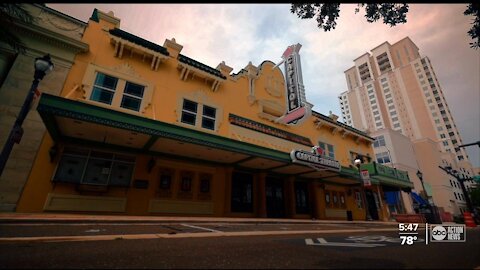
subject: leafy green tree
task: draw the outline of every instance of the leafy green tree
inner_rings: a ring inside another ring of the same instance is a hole
[[[13,27],[16,21],[31,24],[34,20],[33,16],[29,12],[23,8],[22,4],[15,3],[0,3],[0,43],[4,43],[8,45],[13,48],[16,52],[25,53],[26,47],[17,36],[13,32]]]
[[[337,24],[336,21],[338,19],[340,10],[340,3],[293,3],[291,7],[290,11],[302,19],[310,19],[315,17],[318,28],[323,28],[324,31],[329,31],[335,28]],[[410,7],[405,3],[359,3],[357,8],[355,9],[355,13],[359,12],[361,7],[364,7],[366,12],[365,16],[368,22],[372,23],[382,19],[384,23],[392,27],[402,23],[408,22],[406,16]],[[469,4],[464,14],[475,16],[472,26],[468,33],[474,41],[470,43],[471,48],[478,49],[479,47],[480,31],[480,5],[478,2]]]
[[[479,42],[480,40],[480,3],[478,2],[476,3],[472,3],[468,5],[467,9],[464,13],[464,15],[469,16],[467,15],[475,16],[474,20],[473,18],[472,26],[468,33],[474,41],[470,43],[472,49],[473,48],[478,49],[480,46]]]

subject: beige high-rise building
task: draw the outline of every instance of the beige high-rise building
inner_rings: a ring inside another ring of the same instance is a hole
[[[415,150],[415,156],[420,169],[423,173],[425,182],[430,184],[433,190],[433,198],[444,210],[453,214],[458,214],[466,209],[465,201],[454,178],[437,167],[440,166],[449,166],[464,174],[468,177],[474,174],[465,149],[459,147],[462,141],[429,58],[419,54],[419,49],[408,36],[393,44],[385,42],[374,48],[354,60],[354,65],[345,71],[348,90],[338,95],[343,119],[345,123],[375,136],[380,130],[389,129],[399,132],[410,139]],[[381,149],[375,149],[377,162],[383,163],[383,157],[388,153]],[[393,144],[392,151],[397,152],[401,146]],[[413,172],[408,174],[413,178]]]
[[[347,124],[364,131],[373,131],[387,127],[399,131],[412,140],[427,138],[438,142],[442,152],[452,152],[458,161],[468,159],[465,149],[458,147],[462,141],[429,58],[419,54],[419,48],[407,37],[393,44],[385,42],[371,50],[371,54],[366,53],[354,60],[355,65],[345,72],[348,88],[346,92],[341,93],[339,97],[343,120]]]

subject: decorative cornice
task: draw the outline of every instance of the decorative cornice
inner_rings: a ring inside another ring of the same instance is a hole
[[[170,56],[166,48],[164,47],[144,39],[127,32],[122,30],[118,28],[114,28],[109,30],[109,33],[114,36],[124,39],[133,43],[141,46],[151,50],[162,54],[166,56]]]
[[[87,26],[87,23],[78,19],[63,13],[44,5],[45,4],[32,4],[32,5],[37,7],[54,15],[60,17],[64,18],[64,19],[82,26],[85,27]]]
[[[261,123],[232,114],[229,114],[229,120],[231,124],[239,126],[253,130],[259,132],[280,138],[297,143],[311,147],[313,146],[309,138],[308,138],[295,134],[272,127]]]
[[[87,24],[83,22],[59,12],[55,12],[55,10],[44,8],[42,8],[39,15],[38,15],[37,19],[47,25],[50,25],[62,31],[71,32],[75,32],[80,37],[82,36]]]
[[[178,57],[179,62],[180,62],[195,68],[196,69],[200,70],[220,78],[223,80],[226,80],[226,76],[223,75],[219,70],[215,69],[195,60],[186,56],[179,54]]]
[[[110,13],[105,13],[95,8],[90,19],[90,20],[94,21],[98,23],[101,19],[102,20],[106,21],[115,25],[115,27],[119,27],[120,25],[120,19],[115,17],[112,11],[108,12]]]
[[[34,36],[36,38],[42,39],[48,42],[67,49],[73,51],[74,53],[85,52],[89,51],[89,45],[81,41],[72,38],[35,25],[28,25],[20,22],[16,22],[14,27],[15,27],[17,31],[24,32]]]
[[[365,133],[352,127],[340,122],[336,121],[335,121],[329,117],[318,112],[312,110],[312,116],[316,117],[318,119],[323,120],[323,122],[327,122],[332,125],[343,128],[351,132],[356,135],[360,135],[360,136],[368,141],[374,142],[374,138],[373,138],[369,136]]]

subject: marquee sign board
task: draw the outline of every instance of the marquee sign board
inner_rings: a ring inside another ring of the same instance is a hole
[[[289,46],[282,55],[282,61],[277,66],[284,63],[286,84],[286,100],[287,110],[285,114],[275,121],[291,125],[299,123],[310,115],[311,115],[311,109],[312,105],[306,101],[305,92],[303,82],[300,58],[299,51],[302,45],[298,43],[297,44]]]
[[[303,150],[292,150],[290,155],[292,162],[309,166],[317,170],[328,170],[333,171],[340,172],[341,168],[339,161],[335,160],[319,155],[314,146],[310,152]]]

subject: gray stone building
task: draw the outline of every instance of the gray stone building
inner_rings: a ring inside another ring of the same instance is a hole
[[[19,21],[15,22],[11,29],[27,47],[25,54],[17,53],[5,43],[0,43],[0,148],[4,146],[14,122],[18,114],[33,80],[35,58],[50,54],[55,67],[40,83],[38,90],[43,93],[48,93],[58,95],[62,88],[67,75],[72,65],[76,53],[88,52],[88,45],[80,41],[87,24],[81,21],[40,4],[23,4],[24,8],[35,18],[33,24],[26,24]],[[20,144],[15,144],[5,168],[0,177],[0,211],[15,211],[16,205],[29,174],[41,141],[45,133],[45,127],[33,106],[23,124],[24,133]]]

